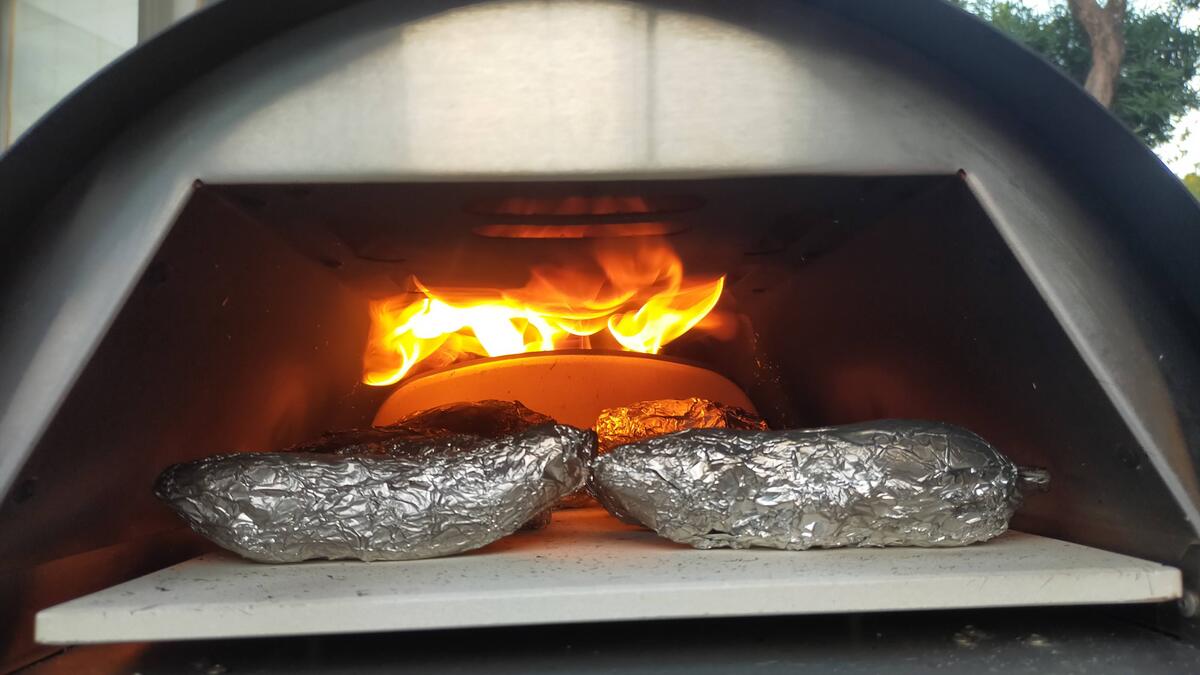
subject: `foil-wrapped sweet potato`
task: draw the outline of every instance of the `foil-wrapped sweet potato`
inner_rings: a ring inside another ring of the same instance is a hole
[[[377,560],[403,560],[448,555],[481,547],[524,526],[545,525],[549,508],[582,485],[596,444],[594,432],[551,423],[518,403],[486,401],[475,404],[454,404],[413,416],[391,427],[336,433],[283,452],[221,455],[170,467],[158,478],[155,492],[200,534],[231,551],[261,562],[295,562],[315,558]]]
[[[974,432],[938,422],[886,420],[821,429],[782,431],[752,431],[728,429],[693,429],[622,445],[592,462],[590,489],[615,516],[641,523],[668,539],[700,548],[759,546],[795,550],[817,547],[870,546],[959,546],[990,539],[1004,532],[1021,499],[1021,487],[1043,488],[1048,478],[1044,471],[1019,468]]]

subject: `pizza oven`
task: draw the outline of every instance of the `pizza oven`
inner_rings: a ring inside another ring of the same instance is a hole
[[[299,662],[351,666],[392,638],[412,655],[469,641],[497,659],[505,642],[539,644],[566,660],[572,639],[636,643],[652,664],[678,653],[635,636],[711,631],[731,636],[730,653],[766,653],[794,627],[851,653],[864,630],[927,641],[929,659],[1009,634],[987,622],[1069,625],[1076,636],[1107,634],[1094,616],[1061,606],[1095,605],[1161,653],[1190,644],[1198,599],[1197,373],[1200,211],[1154,158],[1072,84],[957,10],[932,0],[901,9],[869,2],[300,2],[287,18],[240,3],[217,3],[136,50],[79,90],[0,160],[6,264],[0,346],[0,552],[7,666],[140,668],[174,655],[202,669]],[[977,431],[1018,463],[1048,469],[1052,489],[1030,497],[1013,522],[1014,538],[955,551],[737,552],[713,556],[643,540],[633,527],[578,514],[463,557],[407,563],[257,564],[223,557],[153,498],[153,480],[168,465],[221,452],[269,450],[455,399],[512,397],[581,427],[605,404],[692,394],[753,408],[774,428],[807,428],[887,418],[939,419]],[[387,341],[414,303],[479,310],[399,348]],[[675,647],[721,659],[714,647],[679,637]],[[1012,633],[1010,643],[1036,651],[1033,635]],[[1007,57],[969,56],[964,40]],[[542,380],[547,363],[571,374]]]

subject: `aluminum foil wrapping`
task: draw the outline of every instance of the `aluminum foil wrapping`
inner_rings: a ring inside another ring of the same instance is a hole
[[[950,425],[923,421],[888,420],[840,427],[793,431],[689,430],[621,446],[593,461],[591,487],[604,506],[617,515],[640,522],[666,538],[700,548],[756,546],[796,550],[818,547],[871,546],[958,546],[986,540],[1003,533],[1020,501],[1021,483],[1044,484],[1048,476],[1035,470],[1023,476],[1015,465],[975,433]]]
[[[722,428],[767,430],[766,422],[754,414],[743,409],[708,400],[693,397],[688,399],[670,399],[646,401],[627,406],[605,409],[600,413],[595,428],[598,436],[599,452],[604,454],[617,446],[687,429],[708,428]]]
[[[605,453],[620,445],[656,436],[693,428],[768,429],[766,422],[754,414],[743,409],[704,399],[693,397],[688,399],[665,399],[645,401],[626,406],[603,409],[599,415],[595,427],[598,438],[599,453]],[[593,506],[597,503],[588,490],[581,490],[559,502],[561,508],[577,508]],[[625,518],[621,518],[627,522],[635,522]]]
[[[594,432],[551,423],[496,438],[460,435],[454,452],[446,452],[441,437],[423,449],[409,442],[401,455],[340,456],[327,453],[290,452],[223,455],[169,467],[157,480],[156,494],[178,512],[197,532],[225,548],[256,561],[291,562],[313,559],[407,560],[449,555],[481,547],[515,531],[582,484],[595,446]]]

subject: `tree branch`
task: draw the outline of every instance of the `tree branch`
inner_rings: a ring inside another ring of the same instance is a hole
[[[1091,46],[1092,64],[1084,86],[1104,107],[1111,107],[1115,93],[1115,88],[1125,50],[1124,27],[1127,14],[1127,0],[1109,0],[1102,6],[1095,0],[1067,0],[1072,15],[1085,30]]]

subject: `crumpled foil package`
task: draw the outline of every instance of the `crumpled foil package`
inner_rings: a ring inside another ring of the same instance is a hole
[[[320,441],[286,452],[221,455],[170,467],[161,474],[154,489],[194,530],[228,550],[260,562],[295,562],[310,559],[406,560],[450,555],[478,548],[531,524],[545,524],[547,509],[583,484],[595,449],[595,432],[554,424],[542,424],[491,438],[466,432],[459,424],[422,436],[426,429],[402,423],[388,428],[400,433],[390,437],[377,434],[375,429],[327,435]],[[357,454],[344,454],[337,439],[361,444]]]
[[[598,452],[603,454],[618,446],[656,436],[694,428],[768,429],[766,422],[753,413],[736,407],[696,397],[685,399],[669,399],[651,400],[602,410],[594,427],[598,437]],[[563,499],[559,506],[565,508],[578,508],[596,505],[595,498],[585,489]]]
[[[751,429],[764,430],[768,428],[766,422],[755,414],[739,408],[712,401],[694,397],[686,399],[671,399],[644,401],[627,406],[606,409],[601,412],[595,426],[601,455],[617,446],[687,429],[712,428]]]
[[[1039,470],[1021,470],[980,437],[964,429],[937,422],[888,420],[837,427],[794,431],[688,430],[621,446],[593,461],[590,486],[603,505],[617,516],[642,523],[664,537],[699,548],[746,548],[754,546],[794,550],[852,546],[958,546],[988,540],[1006,531],[1010,517],[1021,502],[1021,486],[1043,486],[1049,477]]]

